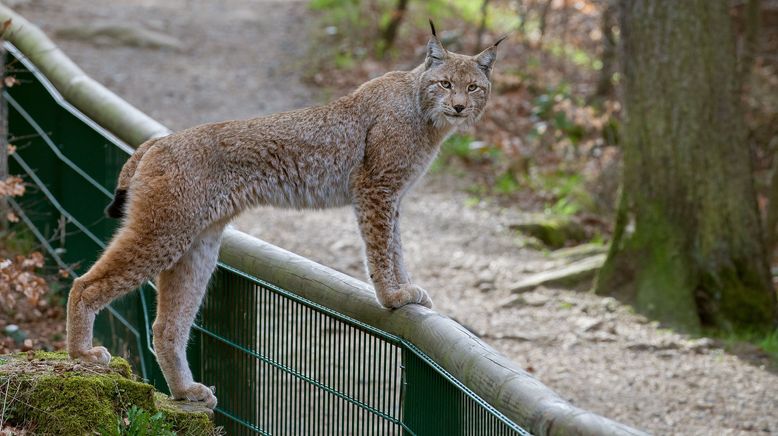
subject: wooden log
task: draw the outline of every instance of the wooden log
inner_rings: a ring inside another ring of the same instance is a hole
[[[376,300],[373,288],[366,283],[236,230],[229,227],[225,232],[221,250],[221,261],[246,273],[258,277],[321,305],[405,339],[420,349],[482,398],[508,417],[536,435],[639,435],[643,432],[573,406],[514,363],[475,336],[462,326],[444,315],[418,305],[411,305],[395,310],[384,309]]]
[[[592,280],[604,263],[606,254],[597,254],[547,271],[543,271],[523,278],[510,286],[511,293],[521,293],[531,291],[540,286],[568,288],[585,287],[591,287]]]

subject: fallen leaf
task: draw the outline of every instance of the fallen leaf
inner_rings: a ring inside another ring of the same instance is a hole
[[[9,88],[10,88],[21,83],[13,76],[6,76],[4,79],[5,86]]]

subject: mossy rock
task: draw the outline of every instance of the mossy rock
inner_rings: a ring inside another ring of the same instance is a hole
[[[565,246],[569,241],[578,242],[585,240],[587,236],[585,230],[581,224],[567,217],[543,217],[532,221],[510,225],[510,228],[536,238],[542,242],[547,246],[553,248],[559,248]]]
[[[211,435],[219,433],[214,429],[213,422],[213,411],[204,406],[185,401],[179,401],[173,400],[166,395],[156,392],[154,397],[157,410],[163,412],[177,434],[184,435]]]
[[[153,386],[139,381],[132,373],[127,360],[114,357],[109,366],[70,360],[66,353],[37,352],[12,355],[0,357],[0,389],[8,393],[3,403],[8,424],[25,428],[35,434],[46,435],[66,435],[103,434],[107,428],[115,428],[117,422],[132,405],[154,414],[161,409],[178,434],[208,435],[216,433],[212,421],[212,414],[204,410],[184,411],[174,401],[166,400],[165,396],[155,392]]]

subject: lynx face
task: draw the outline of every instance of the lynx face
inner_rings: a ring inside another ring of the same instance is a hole
[[[495,45],[476,56],[470,56],[447,52],[435,34],[428,43],[425,70],[421,75],[420,106],[429,119],[438,127],[449,125],[456,127],[472,125],[479,119],[487,103],[491,88],[490,75],[496,56]]]

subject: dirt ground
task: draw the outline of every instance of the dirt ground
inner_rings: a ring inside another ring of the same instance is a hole
[[[576,405],[657,434],[778,434],[778,377],[757,350],[746,348],[738,355],[725,352],[711,340],[689,338],[658,327],[613,300],[579,292],[544,288],[515,297],[507,291],[511,284],[527,274],[549,268],[555,261],[542,252],[528,248],[507,226],[520,220],[523,212],[484,204],[470,206],[463,178],[443,171],[429,175],[405,201],[402,222],[407,263],[417,282],[429,290],[437,310],[457,319]],[[302,0],[102,0],[14,0],[17,10],[42,27],[87,73],[159,121],[175,129],[209,121],[248,117],[322,102],[327,91],[306,86],[300,79],[311,44],[309,30],[318,25]],[[360,242],[351,210],[343,209],[315,212],[281,211],[263,207],[245,214],[236,221],[237,227],[268,241],[363,279]],[[117,23],[148,29],[172,38],[164,48],[150,47],[141,39],[79,38],[67,29]]]

